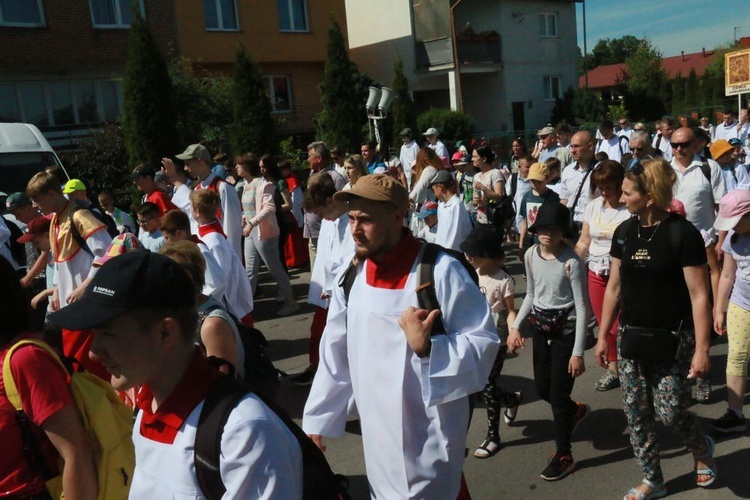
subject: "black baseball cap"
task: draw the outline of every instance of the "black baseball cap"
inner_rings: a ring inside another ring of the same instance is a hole
[[[194,307],[196,298],[193,284],[185,272],[174,260],[157,253],[143,251],[128,253],[108,260],[99,270],[86,290],[82,298],[49,315],[48,321],[63,328],[73,330],[82,330],[98,326],[123,313],[136,308],[175,308],[179,309]]]

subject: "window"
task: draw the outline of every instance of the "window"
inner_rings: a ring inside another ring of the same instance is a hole
[[[547,100],[553,100],[561,98],[561,93],[560,76],[545,76],[544,79],[545,92],[544,99]]]
[[[15,86],[10,84],[0,84],[0,122],[15,122],[22,121],[17,99]]]
[[[112,80],[86,80],[84,81],[52,81],[48,82],[8,83],[0,84],[0,121],[12,121],[29,122],[41,127],[86,124],[116,121],[122,108],[122,93],[120,83]]]
[[[306,0],[277,0],[278,5],[279,23],[279,30],[289,32],[305,32],[309,31],[307,17]]]
[[[273,113],[288,113],[292,111],[291,95],[290,88],[290,81],[288,76],[263,76],[264,84],[266,88],[266,92],[269,97],[272,107]]]
[[[90,4],[93,26],[97,28],[128,28],[131,24],[134,16],[132,8],[133,3],[132,0],[90,0]],[[142,15],[144,11],[142,0],[138,0],[138,5]]]
[[[43,27],[45,24],[41,0],[0,0],[0,25],[5,26],[32,27]]]
[[[236,0],[203,0],[205,23],[206,30],[216,30],[237,31],[238,29]]]
[[[542,37],[558,37],[557,26],[557,13],[540,13],[538,17],[539,19],[539,35]]]

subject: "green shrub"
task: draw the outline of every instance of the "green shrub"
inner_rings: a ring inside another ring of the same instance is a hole
[[[431,108],[431,109],[419,115],[417,119],[417,125],[419,129],[414,133],[419,134],[431,127],[437,128],[440,138],[445,142],[454,143],[459,140],[465,140],[471,137],[476,128],[475,120],[468,114],[441,108]]]

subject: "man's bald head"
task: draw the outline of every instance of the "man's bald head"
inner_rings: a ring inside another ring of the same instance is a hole
[[[691,128],[687,127],[681,127],[674,131],[671,137],[671,142],[677,143],[681,143],[695,140],[695,135]]]
[[[580,131],[575,133],[571,139],[570,146],[573,158],[576,161],[580,161],[586,163],[592,161],[594,156],[593,140],[591,133],[585,130]]]

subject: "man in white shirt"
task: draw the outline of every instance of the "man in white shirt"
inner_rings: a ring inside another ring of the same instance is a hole
[[[629,142],[627,136],[615,134],[613,123],[609,120],[605,119],[600,122],[598,129],[603,138],[597,142],[595,153],[603,152],[607,154],[608,159],[620,162],[625,154],[630,153]]]
[[[735,117],[735,111],[731,108],[728,107],[723,110],[723,121],[715,128],[713,140],[714,141],[721,139],[729,140],[729,139],[738,137],[738,123]]]
[[[409,128],[404,128],[399,134],[403,142],[400,151],[399,160],[404,171],[407,181],[407,189],[411,191],[412,175],[412,166],[416,160],[417,154],[419,150],[419,144],[414,139],[414,132]]]
[[[449,153],[447,147],[443,143],[438,137],[438,131],[435,127],[430,127],[423,135],[427,138],[428,142],[428,146],[435,151],[437,155],[446,161],[450,158]]]
[[[674,156],[671,165],[677,177],[677,181],[674,186],[674,197],[685,205],[686,218],[702,233],[711,237],[715,236],[714,224],[719,202],[726,192],[723,176],[720,166],[714,161],[709,159],[704,163],[696,153],[695,135],[690,128],[685,127],[676,130],[671,136],[671,140]],[[720,272],[714,241],[706,249],[714,297],[718,292],[718,284]]]
[[[619,129],[616,135],[627,137],[628,140],[630,140],[633,129],[630,124],[628,116],[623,116],[625,117],[620,117],[619,122]]]
[[[560,193],[561,203],[573,211],[573,218],[578,225],[582,226],[585,207],[592,198],[590,190],[590,171],[595,166],[594,145],[590,131],[581,130],[572,136],[571,145],[574,162],[564,168],[562,175],[562,187]]]
[[[671,136],[676,127],[674,119],[671,117],[665,116],[660,120],[661,124],[661,128],[659,128],[657,133],[652,142],[652,146],[655,149],[660,150],[664,159],[671,162],[673,153],[670,141]]]

